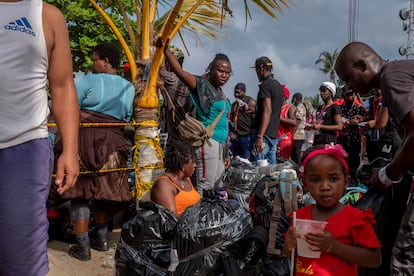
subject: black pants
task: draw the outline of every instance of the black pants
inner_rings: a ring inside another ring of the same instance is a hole
[[[304,140],[294,140],[293,147],[291,153],[291,158],[295,163],[299,165],[301,162],[301,150],[303,143],[304,145]]]
[[[338,143],[342,145],[344,149],[348,154],[347,162],[349,169],[349,173],[352,179],[356,180],[356,172],[361,162],[361,151],[362,147],[361,145],[361,141],[351,141],[349,136],[340,136],[338,139]]]

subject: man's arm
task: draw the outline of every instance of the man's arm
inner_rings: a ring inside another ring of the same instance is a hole
[[[247,114],[254,113],[256,109],[256,102],[255,100],[251,98],[248,102],[248,107],[246,111],[245,111]]]
[[[287,125],[296,127],[297,125],[297,120],[295,115],[296,109],[293,105],[289,107],[288,111],[287,118],[280,118],[280,122],[282,122]]]
[[[259,135],[263,136],[265,133],[270,123],[270,120],[272,112],[271,102],[271,98],[265,98],[261,101],[263,101],[263,109],[262,118],[259,130],[258,131],[258,135]]]
[[[414,108],[405,117],[402,122],[402,127],[404,132],[404,136],[400,147],[396,153],[394,158],[388,167],[387,171],[387,176],[392,180],[396,180],[400,178],[406,171],[414,169],[414,158],[412,157],[414,150],[414,127],[413,129],[414,121]]]
[[[65,20],[61,12],[55,7],[45,3],[43,9],[43,23],[48,53],[49,62],[48,77],[50,90],[52,97],[52,108],[62,139],[63,147],[63,151],[57,162],[56,178],[55,182],[58,187],[57,191],[61,194],[65,192],[75,184],[79,171],[79,166],[77,157],[78,149],[79,111],[76,92],[73,79],[72,60],[70,48],[68,31]]]
[[[412,128],[414,121],[414,109],[412,109],[406,116],[401,123],[404,133],[401,145],[390,164],[384,168],[374,171],[372,176],[367,184],[377,187],[381,189],[385,189],[388,185],[392,185],[392,183],[387,183],[385,182],[396,181],[395,185],[399,183],[398,181],[402,179],[403,174],[409,170],[414,170],[414,158],[412,158],[412,154],[414,151],[414,128]],[[380,181],[380,176],[384,180]]]

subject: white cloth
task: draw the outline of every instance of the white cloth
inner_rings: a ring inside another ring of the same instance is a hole
[[[48,62],[47,52],[42,23],[42,10],[43,4],[41,0],[27,0],[16,2],[0,2],[0,43],[1,47],[0,64],[0,149],[11,147],[35,139],[48,137],[47,126],[47,119],[49,112],[46,89]]]

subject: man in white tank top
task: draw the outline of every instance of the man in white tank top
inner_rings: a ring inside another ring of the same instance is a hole
[[[69,44],[68,30],[62,13],[56,8],[39,0],[0,0],[0,43],[1,47],[0,64],[0,236],[2,240],[2,250],[0,250],[0,275],[45,275],[48,271],[47,246],[47,237],[48,223],[46,213],[46,201],[49,191],[53,166],[53,154],[46,125],[49,112],[47,102],[46,81],[49,81],[53,112],[63,141],[63,151],[56,165],[57,171],[54,183],[58,186],[57,191],[62,194],[75,184],[79,171],[77,158],[79,115],[76,93],[72,73],[72,62]]]

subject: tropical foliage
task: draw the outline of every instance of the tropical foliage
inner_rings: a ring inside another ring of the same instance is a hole
[[[117,38],[97,10],[92,6],[91,1],[57,0],[44,0],[58,7],[63,13],[68,22],[75,71],[87,72],[91,64],[91,50],[98,42],[108,41],[120,44]],[[165,26],[166,21],[173,7],[179,1],[165,0],[137,0],[133,1],[123,0],[100,0],[96,2],[105,12],[124,38],[135,60],[141,59],[142,34],[145,33],[143,23],[143,2],[149,2],[150,41],[161,32]],[[233,13],[230,5],[235,5],[226,0],[206,0],[202,1],[192,0],[183,0],[177,18],[182,18],[190,11],[191,15],[177,32],[180,38],[184,41],[183,31],[192,35],[192,39],[199,40],[204,36],[209,39],[216,40],[219,36],[223,24]],[[255,4],[271,17],[276,18],[276,12],[282,13],[281,5],[288,7],[289,0],[242,0],[245,10],[246,20],[251,19],[250,4]],[[199,7],[193,10],[194,6]],[[176,25],[177,20],[172,24]]]
[[[321,106],[321,99],[319,94],[317,94],[312,97],[305,97],[305,100],[303,101],[309,101],[312,105],[315,110],[320,104]]]
[[[141,197],[141,193],[150,189],[153,181],[161,173],[162,163],[162,150],[158,133],[157,107],[159,106],[158,91],[158,73],[163,57],[163,48],[154,48],[151,54],[152,41],[158,36],[162,39],[163,47],[178,34],[183,40],[183,30],[187,30],[198,40],[201,34],[215,40],[227,18],[226,15],[232,15],[228,0],[137,0],[133,1],[123,0],[76,1],[70,0],[45,0],[61,9],[68,21],[75,71],[87,71],[91,63],[90,57],[92,48],[100,42],[119,42],[131,66],[131,72],[136,90],[134,117],[135,131],[135,147],[133,158],[137,196]],[[250,0],[272,17],[276,17],[274,11],[282,12],[280,4],[287,6],[288,0]],[[246,13],[246,18],[250,18],[250,12],[247,0],[243,0]],[[150,66],[148,78],[143,78],[148,66]]]
[[[331,81],[335,84],[337,84],[337,79],[334,67],[337,58],[339,53],[337,48],[332,54],[327,51],[323,51],[315,62],[315,64],[322,64],[322,67],[318,69],[325,74],[328,74]]]

